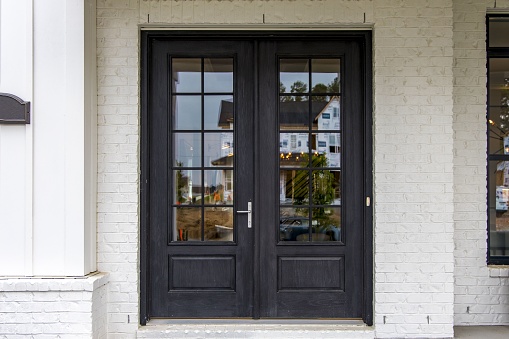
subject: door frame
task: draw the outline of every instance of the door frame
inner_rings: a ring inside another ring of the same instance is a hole
[[[364,210],[363,217],[363,281],[362,320],[369,326],[373,325],[373,287],[374,283],[373,276],[373,192],[373,149],[372,145],[373,125],[372,113],[373,109],[372,98],[372,30],[356,30],[352,31],[334,30],[270,30],[264,31],[192,30],[141,30],[140,35],[140,146],[140,273],[139,279],[140,285],[140,324],[145,325],[150,320],[150,316],[148,307],[151,296],[149,289],[150,270],[149,205],[149,187],[148,183],[149,175],[149,126],[148,121],[150,84],[149,73],[151,58],[151,43],[159,38],[171,38],[192,40],[197,39],[217,38],[232,39],[261,39],[270,37],[272,39],[297,39],[304,36],[310,38],[352,40],[359,41],[363,47],[363,73],[361,81],[363,85],[364,121],[364,133],[363,137],[364,149],[364,182],[363,193],[365,197],[370,198],[371,202]],[[254,283],[254,319],[258,319],[259,309],[260,285],[255,276]],[[260,255],[259,246],[254,246],[254,268],[255,272],[260,270]],[[256,120],[254,128],[255,154],[259,151],[257,144],[260,130]],[[258,206],[262,195],[255,189],[253,205]],[[260,235],[255,218],[254,222],[255,244],[259,242]],[[259,171],[255,171],[255,176],[259,175]]]

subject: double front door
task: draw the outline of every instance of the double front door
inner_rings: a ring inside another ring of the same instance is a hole
[[[344,38],[332,35],[328,37],[284,35],[239,36],[231,38],[168,35],[148,32],[143,37],[142,102],[142,275],[143,315],[147,318],[364,318],[368,323],[371,315],[371,254],[369,216],[370,157],[366,154],[370,131],[366,130],[367,109],[365,34]]]

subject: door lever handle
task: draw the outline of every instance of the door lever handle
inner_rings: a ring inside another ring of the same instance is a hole
[[[248,216],[248,228],[252,228],[252,203],[250,200],[248,203],[248,209],[244,211],[237,211],[237,213],[242,214],[247,214]]]

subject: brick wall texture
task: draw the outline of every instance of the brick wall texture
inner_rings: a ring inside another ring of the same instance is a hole
[[[110,338],[134,338],[139,322],[139,84],[139,24],[246,24],[320,24],[355,25],[373,29],[374,120],[373,135],[374,140],[375,326],[377,337],[453,337],[453,324],[508,323],[508,278],[491,278],[486,265],[485,98],[486,94],[485,43],[485,15],[492,2],[478,0],[298,0],[248,0],[244,1],[208,0],[97,0],[98,128],[98,270],[110,273],[107,326]],[[509,2],[498,0],[496,6],[509,6]]]

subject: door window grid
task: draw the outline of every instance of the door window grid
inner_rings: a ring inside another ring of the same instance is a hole
[[[170,128],[172,141],[171,168],[173,175],[173,193],[171,198],[172,232],[172,241],[233,241],[234,224],[233,226],[234,138],[233,122],[234,117],[233,58],[172,58],[171,63],[171,95],[172,99]]]
[[[280,214],[279,241],[336,241],[338,244],[341,240],[341,209],[340,124],[340,59],[299,59],[279,59],[279,81],[280,183]],[[297,140],[300,146],[296,148]],[[334,144],[338,139],[338,145]]]

